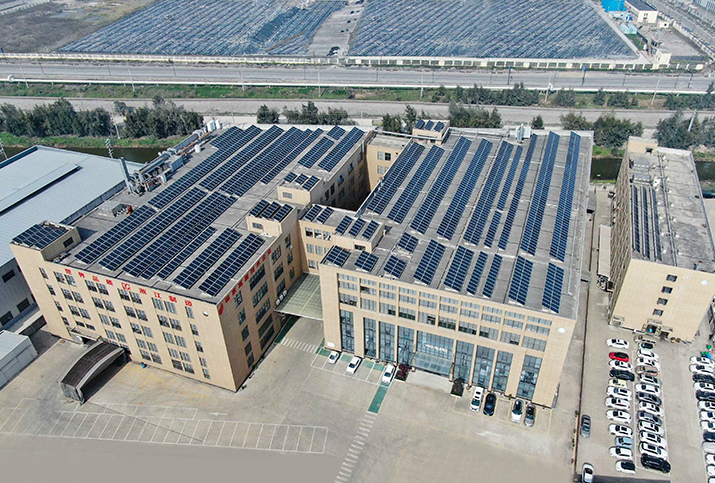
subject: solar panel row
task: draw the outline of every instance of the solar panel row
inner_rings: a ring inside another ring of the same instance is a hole
[[[363,270],[367,272],[371,272],[375,265],[378,260],[376,256],[369,253],[365,251],[361,251],[361,252],[356,261],[355,264],[356,267]]]
[[[483,272],[486,266],[488,256],[485,252],[480,252],[478,257],[467,287],[467,292],[473,295],[477,294],[478,287],[480,283]]]
[[[420,281],[426,285],[430,285],[444,253],[445,251],[445,246],[431,239],[427,248],[414,274],[414,279]]]
[[[183,250],[172,259],[165,267],[161,269],[157,275],[160,278],[165,280],[185,261],[199,249],[216,231],[214,227],[210,227],[205,230],[196,238]]]
[[[493,216],[485,238],[484,245],[486,247],[491,247],[494,241],[499,225],[502,216],[502,212],[496,211]]]
[[[436,146],[432,146],[426,157],[420,164],[414,176],[412,176],[407,185],[386,217],[400,224],[404,219],[411,208],[420,192],[423,188],[432,174],[433,171],[445,150]]]
[[[317,217],[317,221],[321,223],[325,223],[333,213],[334,211],[331,207],[327,207],[323,209],[323,211]]]
[[[263,244],[265,240],[251,232],[229,255],[206,279],[198,288],[212,296],[218,295],[222,289],[237,272],[241,269]]]
[[[327,134],[328,136],[336,140],[337,140],[345,134],[345,130],[339,126],[335,125]]]
[[[474,252],[462,246],[458,246],[450,267],[445,277],[444,285],[458,292],[461,291],[474,255]]]
[[[226,145],[235,136],[239,134],[241,130],[234,126],[232,126],[224,132],[211,141],[210,144],[214,146],[219,149]]]
[[[175,181],[148,202],[157,208],[163,208],[226,160],[234,153],[240,149],[262,131],[258,127],[252,126],[246,130],[235,134],[231,137],[232,141],[224,146],[193,168],[180,178]]]
[[[418,243],[418,239],[412,235],[408,233],[404,233],[400,239],[397,244],[397,246],[402,248],[408,252],[413,253],[416,248]]]
[[[329,172],[336,166],[364,134],[359,128],[353,128],[346,136],[341,139],[335,148],[328,153],[318,165],[321,168]]]
[[[335,230],[336,233],[340,234],[344,234],[345,232],[353,221],[354,219],[349,216],[345,216],[338,225]]]
[[[35,224],[20,234],[13,238],[13,242],[19,244],[23,244],[41,249],[46,247],[67,232],[64,228],[52,226],[44,224]]]
[[[526,179],[529,171],[532,158],[537,142],[537,136],[532,134],[527,151],[527,152],[513,196],[501,234],[498,245],[499,249],[506,249],[513,224],[520,201]]]
[[[357,218],[350,228],[348,232],[349,235],[353,237],[357,237],[357,236],[365,225],[366,225],[366,221],[360,218]]]
[[[195,187],[174,202],[146,224],[142,229],[136,232],[106,256],[99,261],[100,265],[112,271],[117,269],[133,255],[148,245],[158,234],[162,232],[181,216],[194,206],[206,196],[207,192]]]
[[[411,224],[412,228],[424,234],[427,230],[433,219],[439,206],[454,178],[465,157],[468,150],[471,146],[471,142],[465,138],[461,137],[450,154],[435,182],[430,189],[424,201],[418,210]]]
[[[557,313],[559,312],[560,306],[561,293],[563,284],[564,273],[564,269],[549,262],[542,303],[543,306]]]
[[[424,150],[422,145],[415,143],[410,143],[400,154],[392,166],[387,172],[380,185],[377,191],[373,191],[373,195],[370,199],[367,205],[367,209],[381,215],[384,210],[405,178],[411,170],[418,159]]]
[[[333,246],[326,255],[322,263],[331,263],[339,267],[343,266],[347,260],[349,256],[349,252],[346,250],[336,246]]]
[[[502,262],[503,258],[499,255],[494,255],[490,269],[483,289],[482,294],[487,297],[492,297],[495,286]]]
[[[216,192],[211,194],[190,211],[163,234],[157,238],[144,250],[127,263],[124,270],[134,276],[149,279],[171,260],[175,254],[184,248],[196,237],[231,206],[235,202],[235,198],[226,196]]]
[[[560,137],[551,131],[549,136],[533,197],[521,243],[521,249],[532,255],[536,253],[537,246],[549,191]]]
[[[457,228],[466,207],[466,205],[475,187],[493,145],[490,141],[482,139],[478,148],[449,206],[443,217],[436,233],[450,241]]]
[[[378,223],[374,221],[370,221],[368,225],[365,229],[361,236],[364,238],[369,240],[373,235],[379,226],[379,224]]]
[[[321,129],[317,129],[312,132],[309,130],[304,133],[305,138],[299,145],[282,160],[275,165],[261,180],[262,183],[266,184],[271,181],[317,139],[323,131]]]
[[[632,192],[632,200],[633,208],[632,206],[633,216],[632,222],[633,226],[633,247],[636,252],[641,253],[641,242],[640,225],[641,219],[640,215],[639,198],[639,194],[636,186],[632,184],[631,188]]]
[[[191,288],[228,250],[231,246],[239,240],[242,236],[239,232],[231,229],[225,229],[218,237],[195,258],[174,280],[175,283],[187,289]]]
[[[144,205],[139,208],[82,250],[75,257],[85,263],[89,264],[93,262],[122,239],[142,224],[149,218],[156,213],[156,210],[150,206]]]
[[[564,261],[568,240],[568,236],[570,225],[570,221],[577,175],[579,154],[580,150],[580,136],[575,133],[571,133],[564,175],[562,183],[554,230],[550,252],[551,256],[559,260]]]
[[[326,137],[324,137],[314,146],[313,146],[309,152],[298,161],[298,163],[310,169],[335,143]]]
[[[384,268],[385,274],[390,275],[395,278],[400,278],[406,267],[406,262],[400,259],[393,255],[391,255],[388,259]]]
[[[314,221],[317,216],[322,212],[323,208],[323,207],[317,205],[313,205],[303,216],[302,219],[304,219],[310,221]]]
[[[531,275],[533,267],[533,262],[519,256],[516,261],[511,283],[508,295],[510,299],[514,300],[523,305],[525,304],[528,293]]]
[[[464,240],[475,245],[479,244],[484,229],[495,198],[499,188],[511,154],[514,146],[510,143],[502,142],[496,157],[481,193],[474,212],[465,232],[464,236]]]
[[[502,188],[498,203],[496,208],[500,211],[504,210],[511,188],[523,150],[523,146],[517,146],[517,147],[508,172],[506,179]]]

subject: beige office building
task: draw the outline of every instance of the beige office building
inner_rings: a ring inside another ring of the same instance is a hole
[[[611,233],[611,260],[610,275],[613,286],[610,324],[663,337],[692,341],[705,316],[715,293],[715,251],[692,153],[687,151],[659,147],[654,140],[631,137],[628,143],[617,181],[613,203],[613,225]]]

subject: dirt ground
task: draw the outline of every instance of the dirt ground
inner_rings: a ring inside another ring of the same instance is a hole
[[[60,0],[4,15],[0,19],[2,26],[2,35],[0,35],[0,47],[6,52],[40,52],[53,51],[115,21],[132,12],[152,3],[156,0]]]

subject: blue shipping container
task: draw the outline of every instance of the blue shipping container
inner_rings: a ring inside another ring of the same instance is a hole
[[[624,4],[624,0],[601,0],[602,6],[606,12],[617,11],[622,11],[626,10]]]

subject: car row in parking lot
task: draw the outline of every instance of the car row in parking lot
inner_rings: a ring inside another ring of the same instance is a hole
[[[642,335],[636,335],[636,355],[633,359],[626,351],[630,349],[630,343],[622,339],[610,339],[606,341],[607,346],[615,350],[609,353],[610,378],[605,401],[607,418],[614,423],[609,425],[609,433],[614,436],[614,445],[609,450],[610,455],[615,458],[617,471],[629,474],[636,474],[635,451],[639,451],[641,465],[645,468],[669,474],[671,468],[668,459],[667,443],[663,421],[664,415],[662,404],[661,383],[658,377],[661,368],[658,355],[654,351],[656,342]],[[629,383],[633,383],[633,390],[630,389]],[[635,414],[635,421],[631,413],[631,409]],[[630,424],[635,423],[636,431]],[[584,435],[582,419],[582,436]],[[637,437],[638,445],[634,444]]]
[[[706,470],[708,478],[708,483],[715,483],[715,362],[709,358],[694,356],[690,360],[690,370],[692,374],[693,383],[699,411],[700,421],[700,426],[703,431],[702,440],[703,438],[702,446],[706,462]]]
[[[394,364],[388,363],[385,367],[380,381],[384,384],[390,384],[395,374],[396,368]],[[353,355],[346,369],[346,374],[355,374],[359,367],[362,361],[362,358]],[[335,364],[340,360],[341,354],[339,351],[330,351],[328,358],[328,362],[331,364]]]
[[[485,396],[485,388],[477,386],[474,390],[470,405],[472,411],[477,412],[482,408],[483,413],[488,416],[493,416],[496,408],[497,397],[495,393],[490,392]],[[535,420],[536,410],[533,404],[527,403],[520,399],[516,399],[512,405],[510,416],[511,422],[519,424],[523,421],[528,428],[534,426]]]

